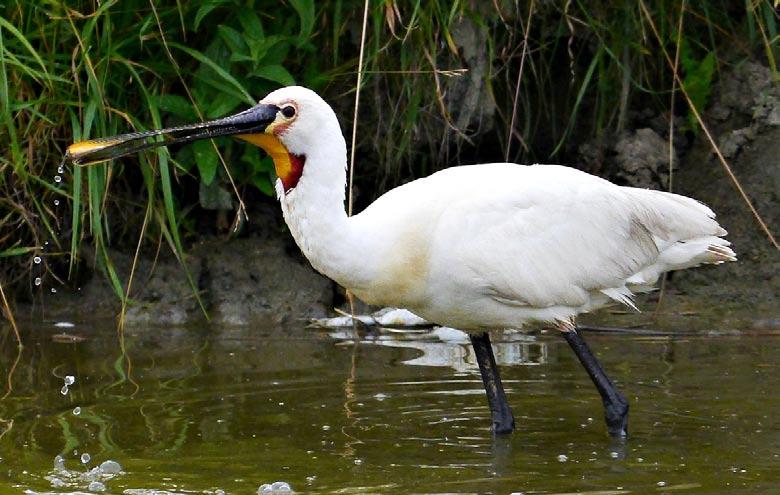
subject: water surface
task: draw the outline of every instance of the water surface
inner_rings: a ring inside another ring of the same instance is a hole
[[[631,401],[629,440],[624,444],[610,441],[604,427],[600,399],[564,340],[554,334],[495,335],[496,353],[519,428],[513,436],[493,439],[484,394],[470,346],[457,332],[387,332],[364,335],[356,347],[350,330],[325,332],[300,326],[289,328],[147,328],[128,330],[122,341],[112,324],[79,324],[63,329],[50,322],[24,326],[25,348],[20,352],[6,333],[0,360],[0,493],[87,493],[95,477],[82,474],[110,459],[121,464],[122,473],[97,477],[110,493],[255,493],[261,484],[284,480],[301,493],[402,493],[647,494],[780,493],[780,339],[768,335],[647,337],[586,334],[606,369]],[[76,378],[64,396],[61,392],[67,375]],[[64,459],[65,471],[53,467],[57,455]]]

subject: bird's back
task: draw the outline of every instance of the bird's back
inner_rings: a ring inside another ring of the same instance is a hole
[[[377,271],[381,280],[371,302],[404,306],[433,321],[467,330],[502,327],[518,327],[528,320],[562,320],[614,300],[631,305],[632,291],[649,289],[663,271],[735,259],[711,210],[695,200],[670,193],[623,187],[574,169],[553,165],[488,164],[450,168],[387,192],[354,219],[361,224],[384,226],[377,245],[381,265]]]

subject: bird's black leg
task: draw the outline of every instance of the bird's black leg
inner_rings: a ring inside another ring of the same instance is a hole
[[[605,418],[609,433],[612,437],[627,437],[628,412],[629,408],[627,400],[615,387],[604,371],[600,364],[576,328],[572,328],[567,331],[562,331],[563,336],[574,351],[580,361],[585,368],[601,396],[605,410]]]
[[[492,428],[494,433],[499,434],[511,433],[514,428],[514,418],[508,403],[499,374],[488,333],[486,332],[476,335],[470,335],[471,342],[478,362],[492,417]]]

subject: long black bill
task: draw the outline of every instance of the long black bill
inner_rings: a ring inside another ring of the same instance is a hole
[[[275,105],[260,104],[234,115],[206,122],[170,128],[124,134],[117,136],[83,141],[69,145],[65,156],[77,165],[89,165],[124,156],[146,149],[174,144],[187,143],[203,139],[232,135],[258,133],[263,132],[268,125],[274,121],[279,108]],[[149,139],[162,135],[165,139]]]

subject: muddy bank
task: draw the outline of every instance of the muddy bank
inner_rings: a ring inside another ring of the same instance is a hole
[[[126,313],[126,322],[131,325],[183,325],[208,321],[220,325],[242,325],[276,323],[290,323],[294,320],[325,316],[333,307],[334,287],[329,280],[315,272],[298,251],[289,235],[257,235],[233,240],[205,239],[189,249],[183,261],[187,269],[183,269],[181,262],[171,255],[162,255],[156,260],[150,256],[142,256],[136,267],[131,287],[131,300]],[[97,318],[112,318],[120,312],[121,304],[104,276],[96,273],[90,280],[73,290],[59,289],[56,294],[46,293],[31,305],[20,308],[20,315],[74,321],[87,321]],[[111,257],[121,280],[128,280],[133,261],[132,253],[113,251]]]
[[[713,152],[704,136],[700,135],[680,168],[675,186],[678,192],[695,197],[711,206],[726,229],[739,257],[739,263],[730,263],[713,270],[693,270],[674,274],[674,286],[691,293],[704,294],[727,301],[739,300],[746,304],[774,303],[777,309],[780,290],[780,255],[770,242]],[[706,120],[738,179],[754,206],[775,236],[779,235],[777,228],[780,223],[780,87],[772,81],[770,69],[754,63],[745,63],[725,76],[718,86],[713,103],[706,115]]]

